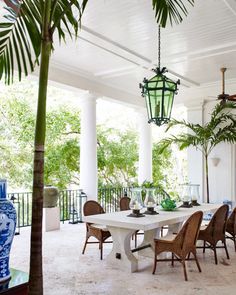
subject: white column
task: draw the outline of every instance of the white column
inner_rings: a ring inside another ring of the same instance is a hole
[[[140,185],[144,180],[151,181],[152,181],[152,140],[151,127],[149,123],[148,122],[147,114],[143,112],[139,112],[137,115],[137,119],[139,127],[139,158],[138,177],[138,181]]]
[[[193,147],[189,147],[187,151],[188,169],[188,181],[193,184],[199,184],[200,186],[200,199],[203,200],[204,190],[204,160],[201,151],[197,150]],[[202,125],[203,123],[203,100],[199,99],[197,103],[193,103],[191,102],[184,105],[187,107],[187,122],[193,123],[194,124],[198,124]]]
[[[85,96],[81,103],[81,128],[80,151],[80,188],[87,194],[88,200],[97,200],[97,146],[96,123],[96,98],[94,94],[89,93],[85,95]]]

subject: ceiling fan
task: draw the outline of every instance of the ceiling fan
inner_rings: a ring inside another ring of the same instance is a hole
[[[221,102],[223,103],[227,101],[232,101],[236,102],[236,94],[230,95],[225,93],[225,73],[227,69],[228,68],[221,68],[220,70],[222,73],[222,93],[218,95],[218,99],[223,101]]]

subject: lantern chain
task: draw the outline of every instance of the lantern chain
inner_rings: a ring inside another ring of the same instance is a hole
[[[158,27],[158,67],[160,71],[160,66],[161,52],[161,47],[160,32],[160,24]]]

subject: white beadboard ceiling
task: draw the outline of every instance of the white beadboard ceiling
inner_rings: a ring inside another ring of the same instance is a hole
[[[82,29],[78,42],[72,42],[68,41],[66,45],[58,46],[53,57],[54,65],[65,68],[100,83],[114,87],[135,95],[140,96],[139,84],[144,76],[149,77],[153,74],[150,70],[155,66],[157,53],[157,27],[150,1],[144,0],[99,0],[93,1],[89,0],[82,21]],[[167,66],[172,77],[180,77],[182,84],[186,87],[194,87],[219,81],[221,78],[219,69],[224,66],[228,68],[226,79],[236,79],[236,0],[197,0],[194,8],[190,7],[188,16],[182,24],[162,29],[161,38],[162,65]]]
[[[139,83],[146,77],[150,77],[154,74],[150,71],[156,65],[157,47],[157,28],[152,7],[152,0],[89,0],[82,21],[82,28],[77,41],[72,41],[67,38],[67,43],[58,45],[55,37],[55,45],[56,49],[53,53],[52,62],[53,73],[58,72],[51,79],[56,80],[60,75],[60,71],[66,71],[69,83],[70,77],[86,78],[86,87],[90,90],[87,82],[91,80],[91,85],[96,84],[97,89],[104,89],[109,86],[109,91],[113,89],[134,97],[140,96]],[[219,69],[227,66],[226,80],[236,81],[236,0],[195,0],[195,7],[189,7],[189,14],[182,24],[162,29],[161,40],[162,65],[167,67],[172,78],[181,78],[182,89],[194,88],[219,82],[219,93],[221,76]],[[82,87],[78,84],[74,83],[74,87]]]

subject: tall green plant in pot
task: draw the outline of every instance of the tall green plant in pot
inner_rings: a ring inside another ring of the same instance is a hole
[[[48,72],[50,63],[50,59],[53,49],[53,37],[57,31],[60,41],[63,40],[68,36],[72,38],[77,36],[78,28],[83,12],[88,0],[23,0],[4,0],[8,6],[6,12],[5,21],[0,23],[0,79],[4,77],[7,84],[13,83],[14,70],[18,70],[18,77],[20,81],[23,73],[27,76],[35,68],[35,64],[39,64],[40,69],[39,74],[38,106],[37,110],[35,136],[34,151],[33,197],[32,216],[31,243],[30,272],[30,295],[35,294],[43,294],[42,253],[42,214],[43,192],[44,183],[43,179],[44,173],[44,150],[46,131],[46,103],[48,79]],[[179,23],[187,13],[185,6],[181,0],[153,0],[152,3],[158,23],[164,28],[167,21]],[[187,0],[187,2],[193,5],[194,0]]]
[[[176,136],[171,136],[162,140],[160,143],[161,144],[161,148],[160,152],[164,151],[167,147],[174,143],[178,145],[179,149],[182,150],[191,146],[192,146],[201,151],[204,157],[205,167],[207,203],[210,201],[209,194],[209,183],[208,160],[209,156],[211,152],[215,146],[222,142],[235,143],[236,141],[236,115],[232,111],[236,108],[236,104],[231,102],[225,103],[220,103],[216,105],[211,115],[210,121],[203,125],[189,123],[184,120],[180,121],[172,119],[167,128],[167,131],[172,128],[176,126],[181,126],[189,130]]]

